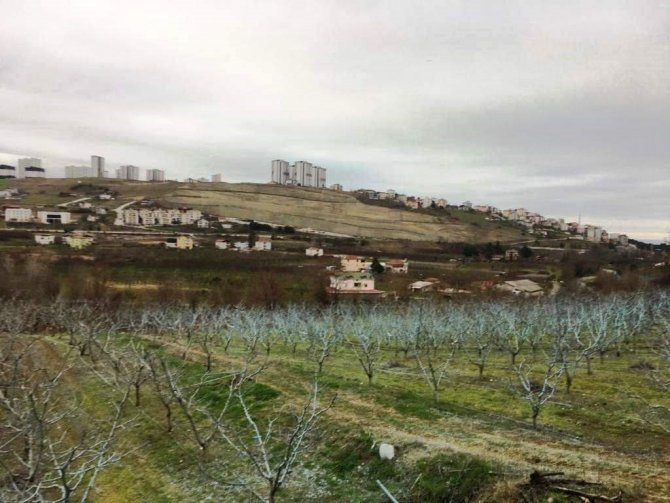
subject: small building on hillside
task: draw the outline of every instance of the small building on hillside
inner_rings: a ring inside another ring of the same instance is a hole
[[[52,234],[35,234],[34,237],[35,242],[39,245],[50,245],[55,243],[55,240],[56,236]]]
[[[408,274],[408,259],[389,259],[384,262],[384,266],[386,270],[395,273],[401,273]]]
[[[519,258],[519,252],[518,250],[514,248],[509,248],[511,249],[506,250],[504,255],[505,261],[517,261]]]
[[[238,241],[234,243],[233,242],[234,250],[239,251],[249,251],[249,242],[247,241]]]
[[[70,235],[64,237],[64,240],[67,245],[74,249],[82,249],[87,247],[91,245],[94,241],[93,237],[82,232],[75,231]]]
[[[385,292],[375,289],[375,281],[373,276],[369,273],[353,272],[330,277],[330,285],[326,290],[330,294],[356,295],[383,295]]]
[[[429,292],[434,290],[438,283],[431,281],[417,281],[410,284],[408,288],[413,292]]]
[[[272,243],[270,238],[265,238],[261,237],[256,239],[253,249],[256,251],[271,251],[272,249]]]
[[[38,221],[43,224],[47,224],[51,225],[58,224],[65,225],[71,223],[72,220],[70,212],[41,211],[38,211],[37,214]]]
[[[211,226],[210,225],[209,221],[203,218],[197,220],[196,224],[198,228],[205,229],[209,228]]]
[[[372,260],[364,257],[358,256],[345,256],[341,258],[341,270],[344,272],[362,272],[368,270],[372,264]]]
[[[216,240],[215,243],[215,248],[218,249],[222,250],[226,250],[230,248],[230,244],[228,241],[224,240]]]
[[[192,250],[194,246],[194,241],[192,237],[187,235],[178,235],[180,236],[168,237],[165,242],[165,248],[188,250]]]
[[[29,208],[12,207],[8,207],[4,209],[5,222],[27,223],[31,222],[33,218],[33,210]]]
[[[306,256],[311,257],[318,257],[323,256],[324,252],[325,251],[321,248],[312,247],[305,249],[305,252]]]
[[[496,289],[506,292],[525,297],[539,297],[544,295],[544,289],[537,283],[528,279],[521,279],[517,280],[507,281],[501,284],[496,286]]]

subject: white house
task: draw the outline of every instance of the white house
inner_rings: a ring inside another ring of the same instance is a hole
[[[64,238],[65,243],[72,248],[77,249],[82,249],[89,246],[94,242],[94,238],[81,232],[76,231],[69,235]]]
[[[210,227],[210,225],[209,221],[203,218],[197,220],[196,224],[198,228],[200,228],[205,229]]]
[[[235,250],[240,251],[248,251],[249,249],[249,245],[248,241],[238,241],[233,244]]]
[[[318,257],[323,256],[324,252],[325,251],[321,248],[312,247],[305,249],[305,252],[306,256],[311,257]]]
[[[230,243],[228,241],[224,240],[216,240],[215,243],[215,248],[218,249],[225,250],[229,249],[230,245]]]
[[[409,289],[413,292],[426,292],[431,291],[436,287],[437,283],[430,281],[417,281],[409,285]]]
[[[373,276],[369,273],[360,273],[354,272],[330,277],[330,285],[326,290],[330,294],[381,295],[386,292],[375,289],[375,281]]]
[[[28,208],[9,207],[5,209],[5,222],[12,222],[27,223],[32,221],[33,217],[33,213],[32,209]]]
[[[385,269],[391,272],[396,273],[404,273],[404,274],[408,273],[408,259],[390,259],[385,261],[383,265],[384,265]]]
[[[98,199],[103,200],[112,200],[113,198],[112,194],[109,194],[106,193],[98,195]]]
[[[37,211],[37,217],[40,223],[47,224],[63,224],[63,225],[71,223],[71,214],[72,213],[68,212]]]
[[[55,239],[56,237],[55,235],[43,234],[35,234],[34,237],[36,243],[40,245],[50,245],[55,243]]]
[[[258,238],[255,242],[254,246],[254,250],[259,251],[271,251],[272,247],[271,239],[267,238]]]

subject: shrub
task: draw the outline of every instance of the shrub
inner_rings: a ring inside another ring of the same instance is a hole
[[[477,496],[483,489],[494,481],[495,476],[492,472],[493,466],[486,461],[464,454],[457,453],[453,454],[440,454],[431,458],[426,458],[417,462],[417,477],[420,477],[411,494],[409,501],[427,503],[465,503],[477,501]]]

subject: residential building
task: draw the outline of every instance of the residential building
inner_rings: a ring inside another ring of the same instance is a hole
[[[146,169],[146,180],[152,182],[165,182],[165,171],[160,169]]]
[[[311,163],[306,161],[296,161],[294,167],[295,165],[295,182],[298,186],[309,187],[313,186],[313,167]]]
[[[203,218],[202,218],[196,221],[197,228],[206,229],[210,227],[210,225],[209,221]]]
[[[81,249],[85,248],[89,246],[94,242],[94,238],[92,236],[84,234],[83,232],[76,231],[69,235],[64,237],[64,240],[67,245],[74,249]]]
[[[33,210],[29,208],[7,207],[4,212],[5,220],[6,222],[27,223],[31,222],[33,219]]]
[[[417,281],[412,283],[407,287],[413,292],[426,292],[433,291],[438,284],[437,282],[429,281]]]
[[[104,193],[99,195],[98,194],[98,199],[103,200],[113,200],[114,198],[112,194]]]
[[[223,180],[222,174],[214,174],[212,175],[211,176],[211,182],[216,183],[221,183]]]
[[[230,245],[230,243],[228,241],[224,240],[216,240],[215,243],[215,247],[216,249],[225,250],[229,249]]]
[[[448,200],[443,198],[438,198],[435,203],[438,208],[446,208],[448,205]]]
[[[79,166],[71,165],[65,167],[65,178],[84,178],[97,176],[94,173],[93,168],[88,166]]]
[[[496,286],[496,289],[506,292],[525,297],[537,297],[545,295],[543,289],[538,283],[528,279],[519,279],[521,280],[508,281]]]
[[[69,212],[42,211],[37,211],[37,217],[38,221],[43,224],[51,224],[49,225],[58,224],[65,225],[71,223],[71,213]]]
[[[91,172],[92,176],[96,177],[101,178],[105,177],[105,158],[97,155],[91,155]]]
[[[356,295],[360,294],[365,295],[383,295],[385,292],[375,289],[375,281],[373,276],[368,273],[348,273],[330,277],[330,286],[325,290],[329,293],[338,295],[343,294]]]
[[[187,235],[180,235],[173,237],[168,237],[165,242],[165,247],[168,248],[173,249],[192,250],[194,246],[194,241],[192,237]]]
[[[238,251],[248,251],[249,249],[249,242],[247,241],[238,241],[233,244],[235,250]]]
[[[504,258],[507,261],[517,261],[519,258],[519,251],[516,249],[512,248],[505,251]]]
[[[306,256],[311,257],[318,257],[323,256],[324,252],[325,251],[321,248],[312,247],[305,249]]]
[[[16,168],[13,166],[2,164],[0,164],[0,179],[5,179],[16,178],[17,173],[16,172]]]
[[[342,256],[341,259],[341,270],[344,272],[360,272],[368,270],[372,264],[372,260],[364,257],[358,256]]]
[[[272,183],[280,184],[284,185],[293,183],[293,179],[292,172],[291,168],[288,162],[283,160],[273,160],[271,164],[272,174]]]
[[[41,159],[33,158],[23,158],[18,160],[18,167],[17,178],[45,178],[45,171],[42,166],[42,162]]]
[[[326,169],[319,166],[314,166],[312,174],[312,186],[322,188],[326,188]]]
[[[55,240],[56,236],[52,234],[35,234],[34,237],[35,242],[39,245],[50,245],[55,243]]]
[[[124,165],[117,169],[116,174],[118,179],[129,180],[140,180],[140,168],[136,166],[130,165]]]
[[[343,187],[341,184],[337,183],[336,184],[332,184],[330,187],[331,190],[339,191],[343,191]]]
[[[404,274],[408,273],[408,259],[389,259],[384,262],[384,268],[389,271],[393,273],[404,273]]]
[[[253,249],[257,251],[271,251],[272,247],[271,239],[262,237],[256,239]]]

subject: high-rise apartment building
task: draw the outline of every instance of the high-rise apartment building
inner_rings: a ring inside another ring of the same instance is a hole
[[[165,180],[165,174],[164,170],[156,169],[147,169],[146,172],[146,177],[147,181],[160,182],[166,181]]]
[[[313,177],[312,182],[314,187],[325,188],[326,186],[326,169],[318,166],[314,166],[313,171]]]
[[[105,177],[105,161],[104,157],[93,155],[91,157],[91,168],[93,173],[92,177],[93,176],[101,178]]]
[[[0,164],[0,179],[16,178],[16,168],[13,166],[8,165]]]
[[[82,178],[93,177],[97,176],[97,172],[94,172],[92,167],[84,165],[81,166],[71,165],[65,167],[65,178]]]
[[[294,179],[292,169],[288,162],[283,160],[272,160],[272,182],[279,184],[292,184]]]
[[[295,161],[295,183],[300,186],[310,187],[313,186],[313,168],[312,164],[306,161]]]
[[[18,160],[18,167],[17,178],[45,178],[45,171],[42,167],[42,160],[35,158],[23,158]]]
[[[297,161],[291,166],[287,161],[281,160],[272,160],[272,183],[287,185],[295,185],[307,187],[326,187],[326,169],[318,166],[313,166],[312,163],[305,161]]]
[[[136,166],[130,165],[124,165],[117,169],[117,178],[127,180],[140,180],[140,168]]]
[[[214,183],[219,183],[223,181],[222,174],[218,173],[220,174],[213,174],[211,177],[211,181]]]

